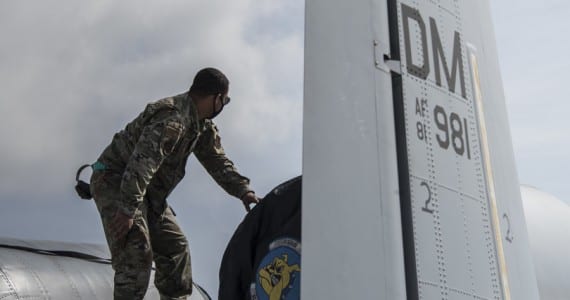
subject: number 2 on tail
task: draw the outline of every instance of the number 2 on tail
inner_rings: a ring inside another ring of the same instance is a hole
[[[422,182],[421,185],[422,186],[423,186],[427,189],[428,193],[428,198],[425,203],[425,205],[426,206],[422,207],[422,211],[432,214],[433,214],[434,210],[429,208],[429,205],[431,201],[431,191],[428,184],[426,182]]]
[[[505,218],[507,222],[507,233],[505,239],[510,243],[512,243],[514,238],[514,237],[511,231],[511,225],[510,220],[507,214],[505,213],[503,216],[504,220]]]

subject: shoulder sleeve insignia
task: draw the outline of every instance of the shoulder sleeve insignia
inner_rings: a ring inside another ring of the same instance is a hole
[[[180,123],[174,122],[170,122],[166,124],[166,125],[163,131],[161,142],[161,149],[163,153],[167,155],[173,152],[177,143],[182,135],[184,128]]]

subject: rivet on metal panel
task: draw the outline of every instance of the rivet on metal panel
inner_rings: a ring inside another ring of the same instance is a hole
[[[1,268],[0,270],[0,278],[2,278],[3,279],[5,284],[0,285],[1,287],[2,285],[3,289],[7,286],[10,290],[9,292],[7,291],[4,292],[8,292],[7,296],[15,296],[17,300],[17,296],[18,296],[14,287],[14,285],[7,276]]]

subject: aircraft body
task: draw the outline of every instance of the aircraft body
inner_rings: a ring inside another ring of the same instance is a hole
[[[5,238],[0,238],[0,299],[10,300],[23,299],[96,299],[107,300],[113,298],[113,272],[108,257],[110,257],[106,245],[85,244],[43,241],[28,241]],[[193,295],[188,300],[206,300],[211,299],[203,289],[194,283]],[[154,278],[154,271],[145,299],[159,299],[159,294],[152,282]]]
[[[528,230],[530,244],[530,248],[535,269],[540,297],[543,300],[562,300],[570,298],[570,286],[568,283],[568,270],[570,270],[570,258],[568,254],[570,250],[570,206],[566,203],[548,194],[533,187],[522,185],[521,192]],[[518,235],[513,235],[515,240]]]

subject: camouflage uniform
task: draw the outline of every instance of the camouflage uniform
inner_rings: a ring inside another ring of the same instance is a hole
[[[150,103],[139,116],[114,136],[112,143],[105,149],[95,166],[91,181],[91,190],[101,217],[108,244],[111,251],[113,267],[115,271],[114,299],[142,299],[147,289],[153,259],[156,265],[155,284],[161,294],[161,299],[183,299],[192,292],[192,282],[190,258],[187,240],[176,222],[173,212],[167,204],[166,198],[184,176],[186,163],[190,153],[194,153],[201,163],[220,186],[233,196],[240,198],[250,191],[248,179],[239,174],[233,164],[225,155],[216,126],[211,120],[199,120],[197,110],[187,93]],[[109,230],[109,225],[117,209],[134,218],[134,226],[122,240],[115,240]]]

